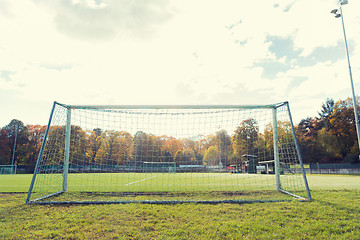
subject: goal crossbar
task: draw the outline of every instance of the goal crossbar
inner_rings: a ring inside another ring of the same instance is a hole
[[[257,105],[68,105],[56,102],[53,104],[56,104],[62,106],[66,108],[83,109],[256,109],[277,108],[285,105],[289,102],[284,101],[286,102],[275,103],[277,104]]]

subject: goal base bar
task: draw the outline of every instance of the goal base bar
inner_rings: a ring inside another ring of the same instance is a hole
[[[59,195],[66,192],[60,191],[56,193],[40,198],[27,202],[27,204],[50,205],[78,205],[99,204],[104,204],[102,205],[111,204],[130,204],[134,203],[143,204],[157,204],[161,205],[186,204],[190,203],[201,204],[242,204],[259,203],[282,202],[290,202],[296,200],[302,202],[306,201],[310,201],[311,199],[304,198],[294,194],[288,192],[283,190],[277,190],[280,192],[287,195],[294,197],[294,199],[281,199],[247,200],[232,200],[228,199],[222,200],[122,200],[108,201],[104,200],[94,201],[42,201],[42,200]]]
[[[277,190],[285,194],[287,194],[294,197],[300,199],[298,200],[307,201],[311,200],[311,198],[305,198],[289,192],[281,189]]]
[[[79,205],[98,204],[102,205],[113,204],[130,204],[134,203],[147,204],[163,205],[186,204],[192,203],[199,204],[245,204],[256,203],[279,202],[289,202],[294,200],[282,200],[278,199],[280,200],[229,200],[207,201],[172,201],[155,201],[157,200],[151,201],[150,200],[144,201],[42,201],[32,201],[27,204],[49,205]]]
[[[64,191],[60,191],[58,192],[44,196],[30,201],[27,200],[26,203],[37,203],[44,199],[50,198],[61,194],[65,192]]]

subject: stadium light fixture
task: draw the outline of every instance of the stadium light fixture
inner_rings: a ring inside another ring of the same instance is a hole
[[[356,126],[357,136],[359,148],[360,150],[360,131],[359,118],[357,108],[356,97],[354,87],[350,62],[349,53],[346,35],[344,22],[342,9],[342,5],[344,5],[348,4],[348,0],[339,0],[340,5],[339,9],[334,9],[330,12],[333,14],[335,14],[335,18],[337,18],[341,17],[343,30],[344,39],[346,51],[347,58],[349,71],[351,87],[352,90],[353,102],[354,111],[355,119]],[[360,156],[359,154],[359,158],[360,160]]]

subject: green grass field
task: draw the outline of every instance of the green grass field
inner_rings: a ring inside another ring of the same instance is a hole
[[[220,173],[78,173],[76,174],[69,174],[68,181],[68,192],[47,200],[52,201],[145,201],[151,200],[156,201],[221,201],[225,200],[238,201],[261,200],[259,201],[272,200],[290,200],[294,197],[276,191],[276,184],[275,175],[267,174],[242,174]],[[63,190],[63,174],[38,174],[31,197],[31,200],[40,198]],[[298,174],[289,174],[280,176],[283,189],[307,199],[307,195],[302,175]],[[5,192],[11,192],[13,188],[21,191],[28,190],[21,187],[22,181],[29,186],[30,179],[22,178],[10,175],[0,176],[6,184],[0,187],[0,191]]]
[[[360,239],[360,176],[320,175],[307,175],[313,200],[305,202],[295,201],[287,202],[240,204],[195,204],[155,205],[132,203],[134,204],[96,205],[24,205],[26,195],[31,179],[31,175],[17,175],[0,175],[0,239],[137,239]]]

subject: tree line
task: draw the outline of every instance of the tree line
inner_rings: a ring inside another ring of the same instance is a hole
[[[332,99],[328,98],[322,105],[317,117],[309,117],[301,120],[297,127],[297,136],[298,138],[303,160],[308,163],[360,163],[359,158],[359,148],[355,125],[354,110],[351,98],[340,100],[336,102]],[[360,109],[358,106],[357,108],[358,112]]]
[[[237,165],[244,161],[243,154],[262,155],[262,160],[273,160],[273,139],[271,122],[267,125],[264,132],[260,133],[257,122],[253,119],[245,119],[239,125],[231,136],[224,128],[212,135],[178,139],[167,135],[157,136],[141,131],[137,132],[133,135],[125,131],[105,130],[98,128],[90,130],[84,130],[78,126],[71,125],[69,164],[85,165],[89,164],[132,165],[144,162],[174,162],[180,165],[197,165],[218,166]],[[25,126],[20,120],[13,120],[1,130],[0,141],[1,156],[0,165],[11,164],[14,155],[14,164],[35,166],[37,158],[46,130],[46,126],[32,125]],[[50,151],[44,150],[44,158],[51,158],[51,164],[62,164],[65,153],[65,139],[66,131],[65,126],[51,126],[46,143]],[[291,127],[289,122],[279,122],[278,130],[280,139],[291,138]],[[17,140],[15,154],[13,147]]]
[[[203,165],[213,166],[221,164],[225,165],[238,164],[246,160],[241,157],[245,154],[261,155],[261,161],[273,160],[273,147],[272,126],[270,122],[261,133],[256,121],[250,118],[241,122],[234,132],[229,134],[226,130],[220,130],[213,135],[180,139],[170,136],[155,136],[149,133],[138,131],[133,135],[125,131],[105,130],[98,128],[86,131],[78,126],[71,126],[70,163],[81,165],[85,163],[96,164],[108,164],[121,165],[147,161],[158,162],[173,162],[186,165]],[[340,100],[336,102],[331,99],[326,99],[316,117],[309,117],[301,120],[295,128],[304,164],[305,163],[359,162],[359,153],[351,99]],[[47,126],[35,125],[25,125],[22,121],[14,119],[0,131],[0,165],[14,164],[21,165],[35,166]],[[64,156],[65,126],[54,126],[49,133],[47,144],[52,144],[52,147],[58,156]],[[280,154],[285,151],[286,145],[285,140],[292,138],[291,126],[289,122],[278,122],[278,129]],[[63,161],[62,157],[57,157],[59,162]],[[44,154],[55,154],[45,152]]]

